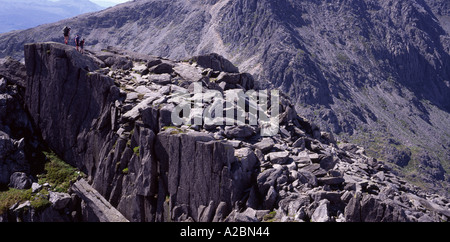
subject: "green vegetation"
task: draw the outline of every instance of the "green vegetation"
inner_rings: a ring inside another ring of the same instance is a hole
[[[275,221],[276,211],[274,211],[270,212],[269,214],[267,214],[263,217],[263,221],[266,222],[273,222]]]
[[[45,189],[42,189],[39,193],[31,197],[31,205],[35,210],[40,211],[41,211],[51,205],[51,203],[48,199],[49,192]]]
[[[133,151],[135,155],[139,157],[140,155],[140,147],[139,146],[134,148],[133,147]]]
[[[10,188],[9,190],[2,192],[0,192],[0,214],[4,213],[5,212],[13,205],[18,202],[23,202],[31,199],[31,189],[27,190],[22,190]]]
[[[39,181],[37,182],[40,184],[49,183],[53,187],[55,192],[67,192],[72,182],[76,181],[79,176],[83,174],[77,169],[69,165],[63,161],[53,152],[44,152],[49,161],[45,166],[46,173],[38,176]]]
[[[76,181],[80,175],[84,177],[84,174],[64,162],[53,152],[44,152],[44,155],[48,158],[49,162],[45,164],[45,169],[43,174],[37,175],[39,184],[43,184],[47,183],[51,185],[51,190],[58,192],[67,192],[72,182]],[[41,189],[38,193],[34,194],[32,193],[32,189],[24,190],[10,188],[6,191],[0,192],[0,214],[5,212],[12,206],[17,203],[21,203],[26,201],[30,201],[30,205],[37,211],[41,211],[51,205],[51,203],[48,199],[49,193],[49,188]]]
[[[129,173],[129,168],[128,167],[124,169],[123,168],[122,172],[124,175],[128,175]]]
[[[172,129],[170,133],[171,134],[173,135],[182,133],[186,132],[184,130],[178,127],[174,126],[166,126],[161,129],[164,131],[166,131]]]

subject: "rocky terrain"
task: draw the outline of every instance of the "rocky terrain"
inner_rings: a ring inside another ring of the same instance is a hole
[[[308,222],[399,221],[448,221],[450,214],[450,203],[446,197],[426,192],[399,177],[384,163],[368,156],[362,147],[336,139],[332,133],[320,131],[317,125],[298,115],[293,104],[286,95],[281,94],[278,103],[274,101],[272,92],[263,92],[270,101],[267,110],[255,105],[248,96],[244,98],[245,107],[239,106],[240,100],[216,99],[207,98],[212,92],[226,96],[254,89],[257,82],[251,75],[241,72],[222,56],[216,54],[200,55],[184,61],[176,61],[110,48],[81,55],[72,47],[50,42],[25,45],[25,67],[11,60],[3,61],[0,70],[3,82],[1,103],[8,109],[22,110],[31,135],[12,136],[6,132],[2,133],[2,160],[1,184],[17,190],[30,189],[30,200],[17,202],[3,212],[2,221],[238,221],[304,221]],[[64,192],[58,192],[56,185],[40,184],[42,177],[51,175],[47,164],[47,174],[41,175],[28,171],[26,165],[34,160],[32,155],[28,156],[21,143],[31,143],[32,136],[36,139],[36,154],[42,149],[52,150],[56,155],[46,153],[47,159],[57,156],[78,169]],[[252,115],[240,115],[254,108],[262,110],[257,115],[260,120],[279,110],[279,131],[276,135],[264,137],[260,132],[264,124],[251,125]],[[220,117],[219,112],[231,111],[239,122],[229,125],[194,121],[200,116]],[[183,104],[191,107],[184,119],[195,123],[173,125],[172,111]],[[17,96],[17,103],[9,102],[9,95]],[[196,92],[196,83],[202,83],[201,92]],[[4,124],[1,128],[7,131],[12,124]],[[201,107],[194,105],[198,99],[203,100]],[[10,164],[26,164],[22,168]]]
[[[84,15],[24,31],[0,35],[0,57],[10,56],[23,60],[23,47],[25,43],[44,41],[61,41],[61,26],[72,25],[73,34],[80,34],[87,39],[88,48],[98,51],[111,45],[136,52],[180,60],[187,60],[192,56],[215,52],[229,59],[243,71],[248,72],[254,76],[258,86],[279,88],[291,97],[298,113],[318,124],[324,130],[333,132],[339,137],[365,147],[370,155],[393,164],[395,170],[414,183],[426,188],[448,195],[450,160],[449,106],[450,20],[448,1],[391,0],[373,1],[296,1],[212,0],[168,1],[143,0],[126,3],[100,12]]]

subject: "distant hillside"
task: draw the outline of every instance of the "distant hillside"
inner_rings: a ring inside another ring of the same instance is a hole
[[[42,0],[0,0],[1,7],[0,10],[0,33],[8,32],[14,30],[21,30],[37,26],[42,24],[49,23],[72,17],[80,14],[102,10],[102,7],[88,0],[81,0],[77,1],[73,0],[56,1]]]

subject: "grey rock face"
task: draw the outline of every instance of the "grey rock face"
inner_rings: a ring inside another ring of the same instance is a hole
[[[87,208],[90,212],[91,218],[85,218],[85,221],[96,222],[125,222],[129,221],[113,207],[84,180],[79,180],[74,184],[73,189],[76,194],[81,197],[86,204],[85,210]]]
[[[391,161],[403,166],[412,158],[420,162],[422,157],[410,156],[408,150],[421,151],[433,150],[429,156],[441,163],[447,163],[449,136],[443,134],[444,140],[434,139],[447,131],[449,116],[449,74],[450,52],[448,6],[444,0],[434,1],[398,1],[386,0],[374,2],[368,0],[350,3],[314,1],[292,2],[246,1],[197,1],[187,4],[180,0],[161,3],[155,0],[130,2],[107,10],[28,30],[0,35],[0,48],[5,54],[22,58],[23,43],[46,39],[56,41],[61,39],[60,26],[69,25],[76,29],[83,29],[87,38],[96,44],[89,47],[97,51],[112,45],[135,51],[151,53],[174,59],[185,59],[198,55],[191,62],[214,70],[234,73],[238,70],[221,56],[229,59],[256,78],[263,87],[280,87],[298,104],[301,114],[324,128],[373,149],[386,161]],[[444,190],[449,186],[441,185],[442,175],[427,171],[436,168],[421,169],[416,166],[422,179],[429,180],[430,185]],[[405,147],[397,152],[387,149],[377,150],[380,141],[391,147],[397,147],[389,143],[389,138],[395,138]],[[223,90],[235,88],[234,84],[223,82],[216,85]],[[149,68],[155,68],[163,62],[148,60]],[[379,142],[372,142],[364,136],[368,133],[378,138]],[[162,23],[177,22],[170,28]],[[248,89],[241,80],[240,85]],[[208,55],[209,51],[219,53]]]
[[[181,102],[179,96],[173,95],[174,90],[189,89],[193,81],[180,76],[176,69],[176,65],[184,65],[188,73],[200,73],[205,84],[212,79],[207,74],[215,74],[196,65],[166,60],[149,68],[165,63],[175,68],[170,75],[172,83],[164,85],[153,80],[149,75],[164,75],[169,73],[151,74],[146,64],[155,58],[142,56],[136,57],[116,51],[115,55],[128,56],[133,63],[131,70],[114,70],[106,65],[92,53],[82,56],[69,47],[51,43],[29,44],[25,47],[28,73],[26,96],[26,105],[34,122],[51,149],[68,162],[75,165],[87,174],[89,183],[80,181],[72,188],[82,199],[83,216],[88,221],[124,219],[133,221],[260,221],[268,211],[276,211],[275,221],[390,221],[447,220],[448,201],[438,195],[425,193],[396,176],[381,162],[367,156],[361,147],[334,143],[322,133],[318,127],[287,108],[290,102],[287,98],[281,98],[280,109],[286,118],[280,125],[280,132],[271,138],[272,143],[255,132],[260,128],[246,125],[207,127],[203,124],[174,126],[171,122],[171,112]],[[405,202],[410,193],[422,199],[431,198],[435,202],[428,204],[417,198],[414,203]],[[137,98],[127,99],[128,92],[138,94]],[[292,145],[303,137],[304,145]],[[187,94],[189,100],[194,100],[194,95]],[[151,92],[140,93],[145,88]],[[111,219],[108,211],[112,211]]]
[[[311,220],[313,222],[327,222],[330,220],[328,211],[329,201],[327,200],[324,200],[320,201],[320,202],[318,207],[317,207],[312,215]]]

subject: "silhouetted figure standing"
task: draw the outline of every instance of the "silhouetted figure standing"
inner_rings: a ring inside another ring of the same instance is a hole
[[[80,42],[80,51],[83,55],[84,53],[84,49],[85,39],[83,38]]]
[[[76,50],[79,51],[80,41],[80,36],[78,35],[76,35],[75,42],[76,46]]]
[[[66,25],[63,29],[64,39],[66,45],[67,45],[69,41],[70,33],[71,28],[67,26]]]

